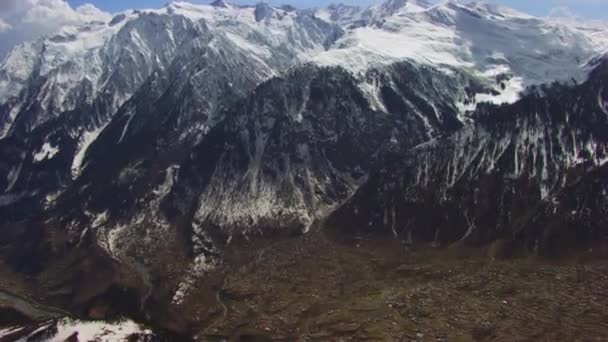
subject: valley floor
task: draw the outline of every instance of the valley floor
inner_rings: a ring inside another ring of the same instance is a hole
[[[244,266],[231,271],[217,297],[215,322],[198,338],[209,340],[212,335],[238,339],[247,336],[255,340],[380,341],[607,341],[608,334],[608,264],[601,262],[588,262],[583,265],[570,261],[554,264],[531,258],[512,260],[494,260],[469,253],[461,248],[443,250],[409,251],[399,244],[367,239],[342,243],[331,241],[320,233],[306,237],[275,243],[263,249]]]
[[[223,269],[219,274],[212,274],[179,306],[171,309],[188,323],[196,341],[608,341],[608,262],[561,260],[558,264],[533,257],[503,260],[486,257],[487,251],[457,247],[438,249],[423,247],[408,249],[397,242],[367,237],[351,241],[338,241],[318,231],[303,237],[274,241],[241,249],[257,252],[229,255],[225,264],[242,266]],[[25,290],[28,285],[3,276],[2,286]],[[15,298],[26,298],[15,292]],[[40,306],[31,306],[35,309],[48,309]]]

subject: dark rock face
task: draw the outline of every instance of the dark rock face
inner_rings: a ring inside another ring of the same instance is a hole
[[[179,3],[172,3],[164,15],[143,12],[115,17],[107,27],[120,27],[96,58],[104,80],[102,89],[85,77],[66,93],[52,87],[54,77],[77,73],[69,62],[49,75],[35,71],[23,91],[0,108],[0,259],[15,273],[28,276],[39,295],[51,304],[91,318],[104,319],[125,316],[159,323],[175,331],[188,332],[191,327],[172,311],[200,279],[248,241],[303,235],[316,226],[350,236],[373,231],[411,244],[428,243],[436,246],[455,243],[483,246],[507,240],[510,247],[550,255],[606,246],[608,221],[608,62],[599,61],[585,84],[567,86],[558,84],[530,89],[518,103],[500,106],[480,104],[472,114],[461,111],[477,97],[509,80],[509,74],[496,76],[496,84],[475,78],[468,70],[401,62],[357,72],[299,62],[334,45],[348,27],[384,23],[361,9],[340,5],[329,7],[330,20],[343,24],[342,28],[313,17],[312,12],[261,5],[241,9],[252,15],[245,23],[222,15],[211,21],[187,18]],[[382,5],[387,17],[400,11],[407,1],[395,0]],[[237,9],[229,2],[218,0],[210,11],[219,12]],[[56,36],[49,41],[63,44],[76,37]],[[491,328],[481,327],[478,335],[491,334]],[[11,311],[4,320],[19,319]]]
[[[256,58],[220,30],[213,31],[202,21],[193,22],[180,15],[157,15],[143,12],[128,21],[107,46],[120,56],[107,70],[110,81],[92,102],[76,102],[72,110],[44,113],[37,101],[47,94],[33,85],[25,90],[36,94],[28,97],[27,110],[39,109],[35,112],[19,113],[8,134],[0,140],[0,226],[3,233],[0,239],[1,258],[13,271],[30,276],[34,287],[44,284],[43,295],[52,304],[86,316],[99,316],[109,312],[135,317],[152,307],[158,307],[148,319],[157,319],[175,330],[184,329],[184,323],[163,311],[193,258],[191,222],[167,221],[159,205],[179,178],[180,165],[188,160],[194,146],[216,140],[210,130],[225,121],[225,114],[236,112],[234,103],[243,100],[263,81],[291,66],[299,52],[329,44],[339,31],[336,27],[298,12],[292,13],[294,29],[301,35],[292,35],[264,59]],[[163,56],[150,55],[151,63],[146,63],[139,50],[131,51],[128,44],[134,30],[156,33],[158,25],[176,35],[175,42],[163,35],[146,36],[136,41],[142,44],[149,38],[158,39],[149,43],[164,52]],[[110,301],[128,303],[126,307],[105,307],[97,302],[106,298]],[[276,48],[266,37],[252,36],[261,47]],[[113,296],[114,288],[127,290],[124,298]],[[9,115],[8,107],[0,111],[0,122]],[[175,44],[174,49],[166,48],[168,43]]]
[[[104,88],[95,93],[91,90],[86,78],[74,88],[88,95],[69,97],[64,98],[65,104],[55,103],[55,107],[43,104],[49,98],[55,98],[54,90],[47,86],[40,88],[30,86],[20,95],[18,108],[22,108],[11,125],[6,137],[0,140],[0,186],[3,190],[2,196],[5,200],[0,210],[12,213],[8,218],[13,221],[28,218],[43,211],[47,202],[69,187],[79,175],[82,164],[74,162],[82,158],[86,150],[80,151],[87,143],[87,138],[98,134],[111,120],[120,105],[150,77],[155,77],[154,70],[163,69],[178,59],[176,47],[187,48],[209,34],[204,27],[197,26],[182,17],[159,16],[145,14],[140,19],[126,24],[99,57],[102,62],[103,76],[106,80]],[[171,26],[178,38],[171,49],[159,43],[150,53],[149,60],[141,54],[133,55],[141,44],[153,45],[158,40],[168,39],[168,34],[156,34],[152,28],[161,25]],[[50,76],[42,76],[34,74],[29,84],[45,83]],[[134,31],[143,33],[138,43],[130,40]],[[40,155],[45,148],[52,149],[53,153]]]
[[[572,88],[556,85],[543,89],[544,97],[535,92],[512,105],[484,106],[479,109],[474,123],[448,137],[423,144],[403,154],[389,154],[384,165],[375,172],[350,200],[332,215],[327,224],[345,229],[379,231],[391,234],[409,243],[422,240],[437,244],[464,241],[475,244],[487,244],[500,239],[519,241],[530,250],[548,254],[586,247],[604,241],[607,234],[605,220],[602,216],[605,211],[606,163],[608,156],[608,118],[597,100],[606,84],[608,67],[605,63],[598,67],[584,84]]]
[[[108,315],[125,315],[149,319],[162,322],[163,326],[182,332],[185,323],[169,321],[168,302],[179,302],[177,293],[186,293],[190,282],[219,264],[231,241],[254,236],[300,235],[351,195],[365,180],[383,151],[405,151],[432,138],[452,133],[462,127],[455,103],[469,99],[468,87],[475,87],[475,81],[463,72],[447,75],[432,68],[403,63],[373,71],[357,79],[343,69],[305,65],[255,87],[259,75],[240,72],[244,68],[230,68],[228,60],[201,47],[200,54],[210,56],[206,61],[177,58],[165,73],[153,73],[136,94],[119,109],[88,148],[75,179],[70,166],[77,143],[59,125],[75,125],[75,121],[56,120],[35,130],[49,129],[52,134],[32,135],[31,146],[42,144],[44,135],[51,147],[61,147],[51,159],[47,150],[36,163],[35,156],[28,157],[15,181],[4,185],[14,191],[40,191],[24,198],[5,197],[3,232],[0,244],[3,259],[18,273],[28,274],[45,286],[45,297],[53,304],[95,319]],[[19,148],[18,139],[2,139],[5,154],[19,161],[27,147]],[[59,187],[61,191],[49,206],[43,199]],[[247,60],[233,50],[229,63]],[[204,79],[180,77],[179,68]],[[7,174],[18,164],[6,162]],[[107,306],[106,302],[125,304]]]
[[[299,234],[308,230],[315,220],[322,217],[348,197],[365,180],[379,153],[387,149],[403,151],[437,136],[460,128],[454,99],[467,97],[460,87],[467,82],[466,77],[446,77],[432,69],[421,68],[405,63],[380,71],[369,72],[366,82],[376,83],[378,99],[370,99],[360,82],[341,69],[310,66],[297,69],[281,78],[276,78],[261,85],[246,99],[234,105],[225,115],[226,119],[212,130],[181,167],[178,181],[163,203],[168,218],[191,221],[195,236],[216,236],[219,245],[243,234]],[[431,101],[426,97],[431,91],[434,95]]]
[[[292,64],[299,50],[311,49],[318,45],[329,44],[339,36],[339,29],[305,14],[294,14],[293,30],[303,33],[299,36],[293,35],[279,47],[274,47],[267,37],[252,36],[260,45],[277,50],[263,60],[252,58],[249,53],[219,30],[213,31],[202,21],[193,21],[176,14],[162,15],[142,12],[136,19],[130,19],[94,58],[99,60],[105,87],[94,91],[86,76],[82,82],[74,84],[76,95],[57,98],[54,88],[48,85],[56,75],[44,75],[34,71],[23,92],[0,109],[0,120],[7,131],[0,141],[0,212],[6,212],[1,221],[16,221],[29,218],[48,209],[61,194],[70,195],[70,190],[86,188],[93,179],[95,184],[104,184],[136,159],[163,160],[156,167],[144,168],[148,178],[165,177],[156,170],[179,164],[187,148],[191,148],[207,130],[221,120],[221,114],[227,104],[246,95],[259,83]],[[83,175],[88,167],[98,169],[87,177]],[[90,196],[78,194],[80,202]],[[117,146],[121,153],[109,153]],[[167,27],[166,31],[158,32],[158,27]],[[107,192],[114,188],[99,186]],[[11,119],[13,109],[17,110],[15,118]],[[59,78],[64,70],[56,70]],[[90,188],[87,193],[98,191]]]

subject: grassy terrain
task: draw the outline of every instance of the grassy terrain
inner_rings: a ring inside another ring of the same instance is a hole
[[[608,261],[544,260],[534,257],[504,259],[489,257],[496,254],[494,248],[469,248],[458,246],[437,249],[421,243],[410,249],[395,241],[371,237],[342,241],[316,230],[303,237],[242,242],[226,251],[224,265],[219,271],[205,276],[181,305],[157,308],[166,315],[159,317],[166,327],[184,329],[184,334],[196,336],[199,341],[229,340],[238,341],[284,340],[289,341],[608,341]],[[9,289],[16,297],[39,298],[33,279],[23,279],[0,263],[0,288]],[[1,313],[7,323],[15,318],[13,311]],[[10,306],[0,299],[0,308]]]
[[[248,262],[236,269],[226,270],[226,276],[213,305],[200,305],[200,309],[215,318],[204,323],[211,326],[198,333],[199,337],[209,341],[213,335],[235,340],[394,341],[608,341],[608,265],[599,261],[582,265],[572,262],[550,263],[533,258],[509,260],[496,260],[479,253],[475,255],[460,247],[440,250],[421,246],[419,251],[408,250],[400,244],[383,240],[363,239],[359,242],[335,242],[318,232],[308,236],[269,244],[254,255],[239,256]],[[195,292],[190,303],[196,303]]]

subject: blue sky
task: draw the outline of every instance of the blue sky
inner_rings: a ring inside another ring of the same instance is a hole
[[[553,8],[565,7],[569,8],[573,13],[582,17],[598,19],[599,18],[608,19],[608,0],[491,0],[491,2],[497,2],[523,11],[532,14],[542,16],[547,15]],[[106,11],[114,12],[130,8],[157,7],[163,6],[169,0],[68,0],[72,5],[77,6],[89,2]],[[282,1],[278,0],[273,0],[269,3],[286,3],[302,7],[307,7],[318,6],[334,2],[341,2],[347,4],[353,4],[366,5],[379,1],[377,0],[287,0]],[[251,3],[256,1],[235,0],[234,3]],[[206,3],[210,1],[202,0],[191,0],[191,2],[198,3]]]

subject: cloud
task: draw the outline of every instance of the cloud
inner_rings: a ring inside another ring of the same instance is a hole
[[[2,19],[0,19],[0,33],[6,32],[12,29],[12,25],[9,24]]]
[[[73,9],[65,0],[0,0],[0,58],[2,58],[16,45],[22,42],[33,40],[44,35],[50,35],[57,32],[63,27],[71,25],[76,25],[93,21],[106,21],[110,19],[111,15],[100,10],[93,5],[86,4]]]
[[[19,0],[4,0],[0,1],[0,12],[5,12],[10,11],[16,8],[19,3]]]
[[[548,17],[551,18],[557,18],[575,20],[579,19],[578,15],[574,13],[570,7],[561,5],[563,6],[561,6],[553,7],[549,12]]]

